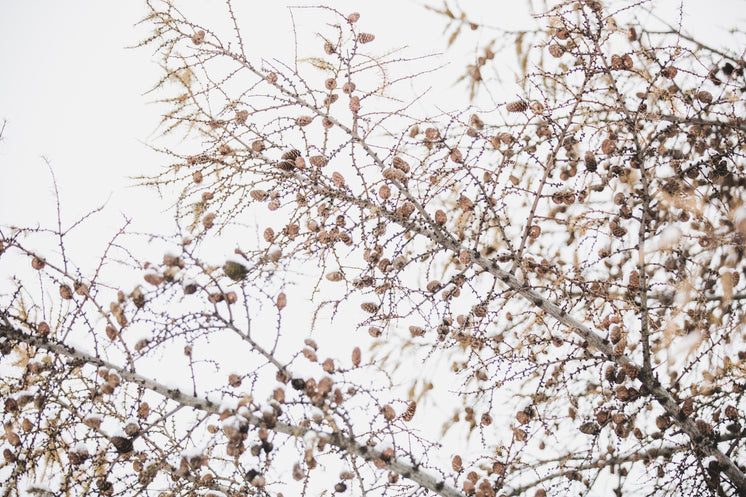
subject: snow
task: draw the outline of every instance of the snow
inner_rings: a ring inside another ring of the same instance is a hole
[[[194,448],[184,449],[181,453],[182,458],[190,459],[197,458],[201,457],[204,453],[204,448],[200,447],[192,447]]]
[[[77,453],[89,453],[89,451],[88,447],[84,442],[80,441],[75,444],[71,447],[71,451]]]
[[[308,447],[314,447],[319,438],[319,433],[313,430],[309,430],[304,434],[303,439],[304,444]]]
[[[218,411],[218,412],[229,411],[227,410],[234,411],[238,409],[238,399],[232,398],[222,398]]]

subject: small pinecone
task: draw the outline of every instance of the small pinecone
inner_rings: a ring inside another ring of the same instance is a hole
[[[506,105],[506,111],[513,113],[524,112],[528,109],[528,103],[524,101],[520,100],[518,101],[511,102]]]
[[[395,156],[392,161],[392,165],[396,168],[404,172],[404,173],[408,173],[410,171],[410,167],[408,163],[399,157]]]
[[[586,155],[585,156],[584,161],[586,169],[589,172],[595,172],[597,169],[597,162],[595,157],[593,153],[589,151],[584,154]]]
[[[114,446],[118,453],[125,454],[133,451],[133,445],[132,441],[128,438],[119,436],[115,436],[111,438],[111,442]]]
[[[412,338],[413,338],[425,335],[425,331],[423,328],[416,326],[409,326],[409,330]]]
[[[709,104],[713,102],[713,96],[710,92],[706,91],[701,91],[696,93],[696,98],[701,102],[705,104]]]
[[[550,54],[551,55],[556,58],[560,57],[564,54],[565,50],[563,46],[558,44],[553,44],[549,46],[548,50]]]
[[[378,305],[372,302],[365,302],[361,304],[361,309],[366,312],[373,314],[377,312],[378,308]]]
[[[408,406],[406,410],[402,415],[402,419],[406,422],[411,421],[413,418],[415,414],[417,405],[415,401],[411,401]]]
[[[325,157],[320,155],[316,155],[309,158],[309,162],[313,165],[320,168],[325,166],[329,162],[328,161]]]
[[[383,171],[383,177],[389,180],[396,180],[402,182],[407,178],[404,172],[396,168],[392,167],[393,168],[388,168]]]
[[[254,200],[262,202],[268,199],[269,195],[266,191],[258,189],[255,189],[250,191],[250,195]]]
[[[677,74],[677,68],[673,66],[667,66],[661,72],[662,76],[668,79],[673,79]]]
[[[374,34],[368,33],[360,33],[357,38],[358,42],[362,44],[368,43],[373,41],[375,38]]]
[[[62,284],[59,288],[59,294],[62,299],[68,300],[73,298],[73,294],[72,290],[68,285],[64,284]]]
[[[295,169],[296,159],[301,156],[301,152],[296,149],[292,149],[284,153],[281,157],[281,161],[277,165],[278,168],[287,171],[291,171]]]

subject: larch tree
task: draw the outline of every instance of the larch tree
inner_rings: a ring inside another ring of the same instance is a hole
[[[439,495],[446,497],[577,495],[746,495],[743,413],[745,378],[743,250],[746,231],[744,52],[718,49],[650,15],[651,2],[552,1],[525,31],[491,31],[445,4],[430,9],[441,16],[452,39],[486,31],[455,92],[470,94],[476,104],[459,112],[433,107],[429,115],[419,116],[409,82],[428,77],[434,62],[376,51],[376,37],[358,14],[319,5],[317,34],[292,31],[304,45],[293,60],[263,60],[260,47],[244,44],[238,2],[225,2],[229,30],[202,24],[167,1],[147,0],[153,35],[141,44],[158,52],[165,74],[155,87],[166,108],[163,131],[186,139],[162,150],[169,164],[140,183],[174,195],[176,234],[149,234],[163,250],[133,248],[144,235],[122,230],[112,236],[93,271],[84,272],[65,242],[86,220],[50,228],[0,228],[0,268],[13,279],[14,291],[0,297],[3,415],[1,495],[300,495]],[[502,96],[496,76],[515,46],[521,96]],[[124,288],[118,281],[123,272],[139,275],[140,285]],[[232,256],[216,261],[213,248],[228,245]],[[743,31],[735,28],[733,46],[743,46]]]

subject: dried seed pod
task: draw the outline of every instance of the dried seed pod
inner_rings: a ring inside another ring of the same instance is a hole
[[[286,294],[281,292],[277,297],[276,302],[276,306],[278,310],[281,310],[285,308],[287,304],[287,299]]]
[[[677,74],[677,68],[673,66],[667,66],[661,71],[661,75],[665,78],[669,79],[673,79]]]
[[[345,186],[345,182],[344,177],[340,173],[336,171],[332,173],[332,181],[334,185],[338,188],[342,188]]]
[[[470,495],[475,493],[475,483],[468,479],[463,482],[462,489],[465,494]]]
[[[328,161],[324,156],[318,155],[316,155],[309,158],[309,162],[313,165],[319,168],[321,168],[327,165]]]
[[[311,362],[316,362],[317,358],[316,354],[314,350],[310,348],[305,348],[302,350],[302,354]]]
[[[82,282],[76,280],[73,284],[73,288],[76,294],[83,296],[84,296],[88,295],[89,291],[88,286]]]
[[[438,281],[437,280],[433,280],[428,283],[426,287],[429,292],[434,293],[438,291],[442,288],[442,284]]]
[[[392,167],[384,170],[383,173],[383,177],[389,180],[396,180],[400,182],[404,182],[406,180],[406,176],[404,172],[396,168]]]
[[[561,45],[557,44],[553,44],[549,46],[548,50],[550,54],[551,55],[556,58],[557,58],[561,57],[564,53],[565,52],[565,48]]]
[[[614,364],[609,364],[611,365],[608,365],[605,371],[605,379],[610,382],[614,382],[615,381],[616,373],[616,368]]]
[[[623,337],[620,341],[615,344],[613,350],[615,355],[619,356],[623,355],[626,349],[627,345],[627,341],[625,337]]]
[[[450,151],[450,152],[449,156],[450,160],[454,162],[459,164],[463,163],[463,158],[462,154],[459,149],[455,148]]]
[[[236,122],[242,124],[246,122],[249,114],[247,110],[239,110],[235,112],[237,113],[235,118]]]
[[[359,111],[361,107],[360,100],[358,96],[352,96],[351,98],[350,96],[349,107],[350,111],[354,112],[358,112]]]
[[[477,317],[482,318],[486,317],[487,313],[487,307],[484,305],[477,305],[472,309],[472,313]]]
[[[379,189],[378,193],[381,198],[381,199],[385,200],[389,198],[391,194],[390,186],[386,185],[382,185]]]
[[[597,423],[593,422],[587,422],[582,424],[579,428],[580,432],[587,435],[597,435],[600,431],[600,427]]]
[[[710,92],[706,91],[700,91],[695,94],[696,99],[705,104],[709,104],[713,102],[713,96]]]
[[[624,54],[622,57],[622,64],[623,68],[627,70],[631,70],[634,66],[634,63],[632,57],[628,54]]]
[[[540,101],[536,100],[536,101],[531,102],[530,107],[532,111],[535,115],[539,115],[544,114],[545,110],[546,110],[544,104]]]
[[[375,39],[375,35],[374,35],[370,33],[360,33],[357,38],[357,41],[362,44],[368,43],[373,41]]]
[[[565,40],[569,38],[570,34],[569,30],[563,27],[564,28],[557,28],[555,31],[555,35],[558,39],[563,40]]]
[[[191,36],[191,40],[194,45],[199,45],[203,43],[205,38],[206,34],[204,30],[199,30]]]
[[[240,263],[233,261],[227,261],[223,267],[224,272],[228,277],[234,281],[241,281],[247,276],[248,272],[248,268]]]
[[[607,155],[613,153],[616,149],[616,141],[611,139],[607,139],[602,142],[601,149],[603,153]]]
[[[132,441],[128,438],[119,436],[113,436],[110,440],[114,446],[118,453],[123,454],[129,453],[133,451],[133,445]]]
[[[422,336],[425,334],[425,330],[423,328],[416,326],[409,326],[409,329],[411,337],[413,338],[417,337]]]
[[[215,213],[209,213],[204,216],[204,217],[202,221],[203,226],[207,229],[211,228],[214,225],[214,221],[217,217]]]
[[[73,292],[71,288],[67,285],[66,284],[62,284],[59,288],[59,294],[62,299],[68,300],[73,298]]]
[[[466,212],[474,209],[474,202],[466,196],[465,195],[461,195],[458,200],[458,204],[461,209]]]
[[[154,286],[159,286],[162,282],[163,284],[164,279],[163,277],[157,274],[147,274],[144,276],[144,280],[148,283]]]
[[[47,336],[49,335],[51,331],[49,326],[46,322],[42,321],[37,326],[37,332],[42,336]]]
[[[269,195],[266,191],[258,189],[255,189],[250,191],[250,195],[254,200],[259,201],[264,201],[268,199]]]
[[[521,100],[511,102],[506,105],[506,111],[513,113],[525,112],[529,107],[527,102],[522,100]]]
[[[459,256],[459,261],[463,264],[468,266],[471,262],[471,257],[468,251],[464,249],[460,251]]]
[[[406,218],[410,216],[415,210],[415,205],[409,202],[404,202],[401,206],[397,211],[398,214],[402,217]]]
[[[681,407],[682,411],[683,414],[688,417],[692,415],[694,411],[693,400],[690,396],[683,403]]]
[[[281,155],[281,159],[276,165],[276,167],[282,170],[287,171],[291,171],[295,169],[296,165],[296,160],[301,156],[301,152],[296,149],[292,149],[285,152]]]
[[[396,168],[405,173],[407,173],[410,171],[410,167],[408,163],[400,157],[399,156],[395,156],[392,160],[392,165]]]
[[[361,304],[361,309],[366,312],[373,314],[377,312],[379,307],[378,305],[372,302],[365,302]]]

